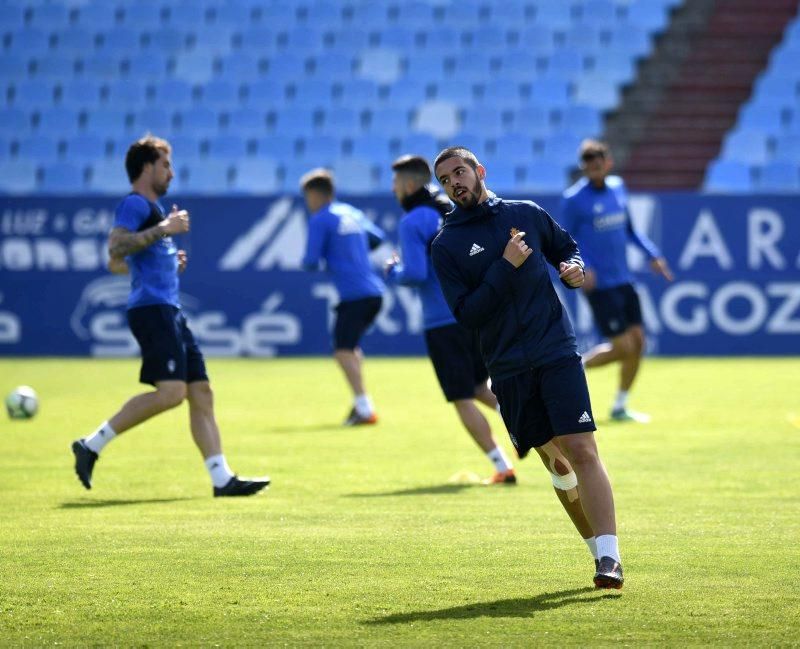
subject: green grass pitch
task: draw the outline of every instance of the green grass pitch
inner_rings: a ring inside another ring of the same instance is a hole
[[[366,359],[366,378],[382,419],[377,426],[346,430],[338,425],[350,407],[343,381],[331,359],[209,360],[227,458],[241,475],[269,473],[274,483],[266,493],[249,499],[213,499],[205,468],[189,437],[186,406],[165,414],[113,441],[96,465],[93,491],[83,491],[72,471],[69,441],[90,431],[138,389],[136,360],[0,360],[0,388],[29,383],[39,391],[42,412],[32,421],[0,420],[0,646],[299,646],[504,647],[618,645],[798,646],[800,639],[800,377],[797,359],[647,359],[630,405],[654,416],[650,425],[608,423],[606,416],[615,387],[616,369],[606,368],[589,373],[601,452],[614,485],[626,584],[620,593],[592,589],[593,562],[555,498],[543,468],[534,457],[518,463],[520,484],[514,488],[453,485],[447,479],[462,470],[488,476],[491,467],[460,427],[453,409],[443,402],[427,359]],[[498,416],[490,415],[496,434],[511,448]]]

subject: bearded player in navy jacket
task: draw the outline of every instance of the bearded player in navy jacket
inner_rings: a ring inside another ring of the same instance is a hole
[[[551,283],[547,263],[557,269],[562,283],[569,288],[579,288],[584,280],[583,264],[575,241],[540,207],[531,201],[508,201],[489,194],[484,183],[486,171],[472,152],[462,146],[443,149],[434,162],[434,175],[456,206],[432,244],[432,262],[446,300],[458,323],[479,331],[481,347],[503,418],[518,454],[523,458],[532,447],[540,456],[551,475],[556,494],[595,558],[594,584],[600,588],[622,588],[623,575],[616,534],[615,511],[610,483],[596,446],[590,398],[571,323]]]

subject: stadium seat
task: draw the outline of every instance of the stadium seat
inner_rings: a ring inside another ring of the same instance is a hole
[[[127,109],[140,106],[146,102],[147,88],[145,84],[134,79],[128,80],[118,80],[112,81],[101,89],[104,104],[114,108]]]
[[[298,21],[319,25],[338,25],[342,23],[343,19],[343,8],[340,3],[332,0],[318,0],[305,6],[305,11],[302,16],[298,15]]]
[[[544,139],[544,158],[553,165],[563,168],[575,163],[577,159],[581,136],[570,132],[555,132]]]
[[[113,158],[108,158],[97,160],[90,166],[89,173],[88,190],[96,193],[109,195],[118,197],[130,191],[130,183],[125,172],[124,166],[121,159]],[[174,192],[176,188],[172,183],[169,191]]]
[[[152,55],[161,56],[169,56],[173,57],[178,53],[187,47],[188,34],[186,33],[185,28],[178,28],[173,27],[159,29],[151,32],[147,32],[142,35],[142,52],[148,52]]]
[[[220,123],[218,113],[210,108],[200,107],[196,107],[177,112],[176,129],[180,132],[197,136],[205,136],[216,135],[220,127]]]
[[[763,132],[754,130],[737,130],[730,133],[725,137],[720,158],[724,160],[742,162],[751,165],[757,165],[764,164],[769,158],[768,136]]]
[[[203,53],[182,53],[176,56],[174,72],[173,76],[177,79],[191,83],[204,83],[210,80],[214,74],[214,59],[212,55]]]
[[[62,4],[52,4],[36,3],[29,6],[30,15],[29,22],[40,27],[53,31],[66,26],[69,20],[69,13],[67,7]]]
[[[668,20],[668,16],[666,8],[663,4],[657,2],[639,1],[627,5],[626,10],[624,4],[622,18],[624,22],[632,26],[645,29],[650,32],[660,32],[667,24]]]
[[[446,79],[437,83],[435,87],[435,96],[437,100],[443,101],[447,101],[460,106],[468,105],[472,103],[476,95],[475,89],[472,84],[466,83],[462,74],[456,78]]]
[[[401,67],[401,58],[398,52],[392,49],[378,48],[374,48],[361,51],[358,57],[358,68],[357,72],[359,77],[372,80],[379,83],[394,83],[400,75]]]
[[[413,29],[405,27],[400,27],[381,30],[375,34],[377,43],[380,47],[393,49],[401,51],[409,51],[416,48],[418,40],[417,34]]]
[[[397,155],[410,154],[423,155],[432,163],[434,158],[442,148],[438,140],[431,135],[423,133],[410,133],[398,141],[397,150]]]
[[[10,4],[2,4],[0,7],[0,25],[2,25],[5,30],[11,31],[21,29],[24,25],[25,18],[22,7]]]
[[[235,79],[240,82],[247,82],[254,81],[258,79],[264,66],[260,59],[244,52],[235,52],[221,58],[219,64],[219,74],[222,78],[230,80]]]
[[[113,137],[130,131],[134,124],[133,118],[124,110],[109,108],[102,108],[87,112],[82,128],[85,132],[106,137]]]
[[[210,157],[217,159],[233,159],[245,157],[248,153],[247,148],[247,141],[242,137],[232,134],[210,137],[207,146],[207,152]]]
[[[352,139],[350,143],[350,156],[385,164],[391,157],[391,139],[378,133],[357,136]]]
[[[41,180],[38,185],[37,189],[40,193],[49,194],[77,194],[82,192],[86,189],[85,184],[85,174],[82,167],[66,162],[58,162],[53,164],[45,165],[41,171]]]
[[[163,22],[173,29],[177,28],[181,29],[188,25],[199,25],[207,21],[207,14],[211,13],[209,9],[199,2],[191,2],[183,0],[167,6],[167,11]]]
[[[297,153],[298,148],[295,138],[290,137],[283,135],[272,135],[255,139],[256,146],[255,147],[256,156],[260,158],[268,158],[282,161],[292,159]]]
[[[279,35],[277,42],[280,49],[287,52],[303,52],[309,55],[314,55],[322,51],[324,47],[324,33],[321,28],[305,26],[297,26]]]
[[[267,115],[265,111],[257,106],[252,108],[241,108],[228,112],[226,123],[223,124],[227,132],[237,133],[244,137],[259,137],[264,135],[267,131]]]
[[[28,58],[47,55],[50,44],[50,33],[45,30],[36,28],[26,27],[24,28],[7,33],[5,37],[6,43],[10,40],[10,47],[7,45],[8,53],[17,55]]]
[[[753,187],[750,165],[742,162],[733,160],[715,160],[707,169],[703,187],[704,191],[715,193],[746,193],[752,191]]]
[[[522,107],[527,101],[524,95],[524,86],[513,79],[506,77],[496,77],[477,87],[478,94],[472,103],[475,106],[489,106],[506,111],[513,111]]]
[[[566,81],[560,78],[543,77],[532,81],[530,95],[532,104],[547,108],[567,106],[570,102],[570,84]]]
[[[183,135],[178,135],[169,135],[168,139],[171,145],[173,153],[173,164],[187,160],[196,160],[202,157],[201,147],[203,141],[191,134]],[[157,132],[156,135],[161,135]]]
[[[543,160],[530,163],[525,166],[524,180],[521,184],[521,189],[528,191],[532,191],[552,193],[560,193],[568,186],[568,177],[564,167],[554,164],[549,161]]]
[[[96,49],[96,53],[110,57],[121,58],[129,56],[133,53],[137,52],[142,43],[141,33],[140,30],[134,27],[117,27],[100,33]]]
[[[470,133],[479,134],[483,137],[488,138],[494,138],[502,136],[507,130],[503,114],[499,109],[484,106],[482,107],[469,108],[464,111],[463,120],[461,124],[461,130]]]
[[[201,101],[203,106],[218,110],[235,109],[240,103],[240,85],[232,80],[239,78],[235,75],[227,76],[226,74],[226,78],[211,80],[205,84],[198,86],[202,97]]]
[[[166,8],[159,5],[154,5],[150,3],[126,3],[123,7],[120,18],[123,25],[139,29],[155,29],[166,23],[168,12]]]
[[[369,161],[356,158],[341,158],[334,163],[333,170],[336,180],[337,190],[344,194],[365,194],[373,192],[380,188],[379,181],[376,177],[376,169]]]
[[[346,106],[359,110],[368,109],[373,107],[378,103],[379,97],[379,88],[377,84],[369,80],[361,79],[351,79],[336,85],[333,90],[332,94],[335,105]]]
[[[122,70],[123,74],[126,78],[144,81],[150,81],[155,82],[163,80],[165,76],[166,62],[158,57],[154,57],[149,54],[138,54],[122,62]]]
[[[295,107],[317,110],[321,110],[331,105],[332,101],[333,88],[331,84],[323,80],[318,81],[309,79],[301,81],[294,85],[287,103]]]
[[[228,162],[211,159],[197,160],[190,163],[178,164],[180,175],[181,188],[183,192],[203,195],[226,192],[231,185],[232,173],[231,166]]]
[[[330,108],[323,112],[322,122],[318,128],[319,133],[332,136],[347,137],[352,137],[362,133],[362,120],[359,112],[345,107]]]
[[[79,54],[83,54],[88,49],[93,47],[95,43],[95,33],[84,27],[71,27],[55,33],[55,48],[59,55],[73,57]]]
[[[527,131],[508,132],[495,139],[494,146],[496,156],[511,162],[524,164],[528,162],[533,158],[534,154],[533,140]]]
[[[107,139],[99,135],[89,133],[69,138],[65,143],[65,158],[74,163],[92,163],[106,157],[108,150],[107,143]]]
[[[248,106],[261,108],[272,105],[280,105],[286,99],[284,83],[272,80],[260,80],[253,82],[244,84],[244,91],[246,103]]]
[[[105,31],[113,27],[118,21],[118,14],[121,18],[121,9],[117,3],[109,2],[92,2],[80,5],[77,9],[76,25],[89,29],[101,31]]]
[[[79,109],[90,109],[95,107],[101,103],[103,86],[100,82],[90,79],[75,79],[66,81],[62,84],[60,97],[57,102],[61,107]]]
[[[421,29],[420,33],[423,43],[423,47],[419,49],[429,58],[433,55],[437,55],[443,53],[451,53],[460,47],[461,35],[461,31],[450,25],[434,24],[428,24]]]
[[[577,104],[572,104],[560,111],[558,111],[560,128],[565,131],[569,131],[580,134],[586,137],[600,137],[602,133],[603,129],[602,121],[600,113],[596,108],[589,106]]]
[[[502,197],[505,194],[512,194],[518,191],[519,180],[517,172],[518,166],[513,163],[497,159],[485,161],[487,171],[486,176],[486,182],[487,188],[497,193]]]
[[[0,161],[0,191],[11,194],[24,194],[31,193],[36,188],[37,182],[36,174],[37,166],[33,161],[25,160],[20,161]]]
[[[252,16],[252,9],[240,3],[232,2],[222,2],[213,4],[212,15],[212,22],[217,26],[223,26],[238,27],[249,24]]]
[[[315,112],[309,109],[296,108],[279,110],[275,113],[272,128],[273,134],[288,135],[294,137],[301,137],[313,132],[315,124]]]
[[[321,135],[305,138],[300,141],[300,151],[298,159],[308,163],[310,167],[319,166],[329,166],[342,155],[341,142],[338,137]]]
[[[800,160],[800,135],[784,135],[776,140],[772,160],[784,162],[796,162]]]
[[[397,24],[416,29],[419,28],[425,29],[434,23],[434,8],[431,3],[412,0],[398,4]]]
[[[776,133],[781,131],[788,122],[788,113],[781,105],[765,105],[751,102],[743,107],[740,111],[736,125],[736,130],[749,130],[762,131],[766,133]]]
[[[132,128],[134,134],[138,135],[150,132],[157,134],[170,134],[173,130],[173,120],[172,113],[157,105],[138,110],[134,115]]]
[[[228,55],[233,49],[234,33],[232,29],[221,27],[217,25],[196,27],[186,32],[186,48],[188,52],[216,57]],[[258,49],[254,49],[249,52],[254,59],[260,58],[263,54]]]
[[[428,101],[420,105],[415,117],[413,125],[414,130],[419,132],[428,133],[440,138],[449,138],[459,130],[458,108],[452,103],[440,101]]]
[[[9,136],[26,136],[32,131],[32,122],[30,113],[26,110],[15,108],[0,109],[0,135]]]
[[[270,194],[278,192],[281,186],[278,177],[278,165],[274,160],[265,158],[245,159],[236,164],[233,182],[231,188],[234,191],[257,194]]]
[[[756,175],[757,181],[755,185],[757,190],[768,192],[779,192],[783,193],[788,192],[795,193],[800,191],[800,169],[798,159],[793,162],[775,161],[767,163],[758,170]]]
[[[57,161],[59,157],[59,143],[56,138],[47,136],[33,136],[20,139],[17,146],[17,157],[21,159],[27,159],[34,160],[40,164],[51,164]]]
[[[272,53],[276,49],[275,36],[275,30],[264,26],[255,26],[245,28],[235,37],[233,42],[237,50],[247,52],[258,53],[259,55]]]
[[[381,108],[368,113],[368,118],[365,132],[381,134],[387,137],[401,137],[407,134],[410,121],[410,116],[408,111],[403,108]]]
[[[159,81],[153,85],[153,94],[151,99],[151,103],[162,108],[168,107],[171,109],[179,110],[187,108],[192,105],[193,101],[192,92],[192,86],[189,82],[177,79]]]
[[[507,29],[491,24],[484,24],[468,32],[469,47],[475,52],[483,55],[487,61],[490,54],[494,52],[501,53],[507,49],[508,45],[506,34]],[[458,58],[459,60],[463,57],[463,52]]]
[[[614,24],[618,19],[617,8],[618,4],[608,0],[585,0],[583,3],[579,2],[577,5],[580,15],[580,20],[587,23],[599,26],[610,25]]]
[[[266,75],[274,81],[279,81],[285,83],[294,83],[306,76],[308,65],[305,57],[294,54],[287,55],[273,55],[268,60]]]
[[[79,119],[80,115],[78,111],[67,108],[50,108],[39,111],[35,126],[37,134],[66,137],[77,134],[79,125]]]
[[[538,0],[535,4],[535,22],[541,25],[545,25],[553,29],[565,29],[569,27],[572,20],[571,5],[566,2],[554,2],[547,0]]]
[[[3,72],[4,81],[10,82],[16,80],[27,80],[30,74],[29,70],[30,66],[29,58],[14,54],[0,54],[0,68]]]
[[[348,56],[339,56],[321,55],[312,59],[310,65],[312,69],[311,78],[329,82],[347,82],[353,78],[353,72],[355,65],[353,58]]]
[[[612,109],[618,104],[619,98],[619,88],[609,82],[602,72],[597,72],[592,75],[586,75],[577,80],[574,99],[574,102],[594,107],[599,110],[604,111]]]
[[[71,57],[63,58],[55,54],[48,56],[33,60],[31,66],[31,78],[35,80],[48,80],[52,81],[63,80],[68,80],[74,77],[76,72],[76,67],[75,62]],[[113,61],[107,61],[103,64],[112,69],[112,73],[118,74],[118,67],[113,69]]]
[[[48,81],[39,81],[23,80],[11,85],[11,91],[12,100],[9,105],[25,109],[43,108],[50,107],[54,104],[55,90],[55,86],[54,82]]]

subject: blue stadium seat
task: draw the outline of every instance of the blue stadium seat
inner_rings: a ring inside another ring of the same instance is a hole
[[[0,109],[0,134],[6,136],[25,136],[31,132],[32,123],[30,113],[26,110],[15,108]]]
[[[462,52],[454,59],[452,72],[449,73],[455,78],[447,80],[458,81],[462,81],[465,77],[477,80],[488,80],[491,76],[492,69],[491,64],[491,58],[484,52],[479,50],[475,51],[466,50]]]
[[[553,77],[561,77],[572,80],[579,76],[584,70],[584,64],[582,50],[570,47],[556,51],[548,58],[546,64],[547,74]]]
[[[751,165],[758,165],[763,164],[769,159],[769,150],[768,137],[763,131],[749,130],[739,130],[729,132],[724,141],[720,158],[724,160],[742,162]]]
[[[25,160],[19,160],[15,161],[0,161],[0,192],[12,194],[25,194],[33,192],[36,187],[37,181],[36,175],[37,167],[33,161]]]
[[[123,75],[127,78],[155,82],[162,81],[166,73],[166,66],[167,62],[161,58],[145,53],[139,53],[124,61],[123,60],[122,69]]]
[[[360,28],[366,25],[376,25],[383,26],[389,24],[389,13],[387,4],[380,2],[368,2],[366,3],[356,4],[353,8],[349,22],[354,25]]]
[[[535,4],[536,9],[535,14],[535,23],[545,25],[553,29],[567,29],[572,21],[571,6],[568,2],[553,2],[549,0],[538,0]]]
[[[43,108],[52,106],[54,104],[55,92],[55,86],[53,82],[24,80],[11,85],[13,100],[10,105],[20,108]]]
[[[389,86],[387,90],[387,95],[383,103],[388,106],[408,111],[416,107],[427,100],[427,84],[421,80],[404,78],[397,83]]]
[[[478,96],[473,103],[480,106],[491,106],[503,110],[515,110],[520,108],[526,101],[523,96],[523,86],[515,80],[507,77],[496,77],[478,87],[479,92]]]
[[[66,26],[69,21],[69,12],[67,7],[63,4],[51,4],[38,3],[30,5],[31,14],[29,18],[29,22],[38,27],[53,31]]]
[[[773,153],[773,161],[792,162],[797,162],[800,158],[800,135],[784,135],[775,141],[775,147]]]
[[[398,4],[397,24],[416,29],[429,27],[434,21],[434,7],[430,3],[411,0]]]
[[[600,137],[603,130],[602,119],[598,110],[594,107],[578,104],[567,106],[567,107],[558,113],[560,117],[559,121],[561,130],[570,131],[581,134],[588,137]]]
[[[565,167],[575,163],[578,153],[578,149],[582,136],[569,132],[556,132],[544,139],[544,147],[543,156],[547,161],[556,166]]]
[[[95,107],[101,102],[103,85],[99,82],[91,79],[74,79],[69,80],[62,84],[60,97],[58,101],[60,106],[70,108],[78,108],[82,109]]]
[[[173,74],[175,78],[191,83],[204,83],[210,80],[214,75],[214,58],[211,54],[201,53],[183,53],[176,56]]]
[[[273,28],[261,26],[249,27],[245,29],[240,33],[238,38],[240,51],[255,53],[260,55],[274,52],[276,47],[275,40],[275,32]]]
[[[10,158],[11,154],[11,149],[10,140],[5,137],[0,137],[0,163],[4,162]],[[0,15],[2,15],[1,11]]]
[[[343,19],[343,8],[339,2],[335,2],[331,0],[318,0],[315,2],[306,4],[303,17],[297,16],[305,23],[309,23],[317,25],[338,25],[342,23]]]
[[[409,127],[409,112],[404,108],[378,108],[370,113],[368,123],[367,132],[381,134],[387,137],[402,137],[406,135]]]
[[[54,108],[44,109],[38,113],[38,118],[35,129],[38,134],[65,137],[69,137],[78,133],[80,113],[76,110],[58,107]]]
[[[769,133],[777,133],[781,131],[788,122],[789,113],[781,106],[777,105],[764,105],[752,102],[742,107],[739,114],[736,125],[736,129],[747,130],[759,130]]]
[[[440,138],[449,138],[459,130],[459,119],[457,107],[452,102],[436,101],[427,101],[419,106],[415,113],[412,126],[414,131],[428,133]]]
[[[377,40],[380,47],[396,49],[402,51],[408,51],[417,47],[417,34],[414,30],[404,26],[385,29],[381,31],[377,32]]]
[[[116,158],[111,159],[97,160],[90,166],[89,173],[88,190],[95,193],[108,195],[118,197],[123,194],[130,191],[130,184],[125,171],[123,161],[120,156],[120,160]],[[174,191],[174,187],[172,183],[169,190]],[[121,156],[125,156],[123,151]]]
[[[287,100],[285,86],[282,82],[267,79],[244,84],[244,93],[246,105],[261,108],[267,106],[280,105]]]
[[[398,155],[408,154],[423,155],[432,164],[433,160],[442,148],[438,140],[431,135],[423,133],[411,133],[399,139],[396,147]]]
[[[236,52],[226,55],[220,59],[220,76],[227,79],[235,79],[241,82],[246,82],[255,81],[260,76],[263,65],[260,59],[243,52]]]
[[[642,57],[648,54],[652,48],[652,39],[648,32],[634,24],[613,28],[610,33],[610,39],[607,48],[628,53],[633,57]]]
[[[37,59],[33,61],[31,78],[42,80],[68,80],[74,77],[75,73],[75,61],[71,58],[62,58],[57,55]]]
[[[488,55],[494,52],[501,53],[507,49],[508,45],[505,28],[489,24],[484,24],[471,31],[469,40],[472,50],[482,53],[488,60]],[[462,56],[457,57],[460,60]]]
[[[207,14],[212,13],[203,3],[184,0],[167,6],[166,20],[162,21],[167,24],[173,29],[182,29],[189,25],[200,25],[207,21]]]
[[[236,27],[249,24],[251,19],[251,9],[243,4],[232,2],[215,3],[212,14],[214,23],[219,26],[223,25],[227,26]]]
[[[753,190],[751,170],[749,165],[743,162],[732,160],[716,160],[710,164],[707,169],[703,187],[704,191],[715,193],[746,193]]]
[[[362,78],[370,79],[380,83],[394,83],[400,75],[401,69],[401,57],[398,51],[382,48],[373,48],[361,51],[357,59],[358,63],[358,75]]]
[[[0,25],[2,25],[4,30],[11,31],[21,29],[24,25],[24,15],[22,7],[10,4],[2,4],[0,7]]]
[[[244,158],[247,154],[247,140],[237,135],[229,134],[227,135],[219,135],[209,138],[208,143],[208,155],[214,158],[223,158],[231,160],[238,158]]]
[[[525,133],[533,137],[542,137],[550,134],[552,130],[552,126],[550,120],[550,110],[546,107],[534,104],[523,107],[513,113],[512,120],[514,130],[521,133]]]
[[[245,137],[259,137],[264,135],[267,131],[267,115],[265,111],[257,106],[236,109],[227,113],[227,123],[223,124],[227,132],[236,133]]]
[[[770,162],[761,167],[757,176],[756,190],[769,192],[790,192],[795,193],[800,191],[800,171],[797,158],[794,162],[776,161]]]
[[[202,107],[191,108],[179,111],[177,115],[176,126],[178,131],[185,134],[191,134],[195,136],[209,136],[216,135],[220,127],[220,121],[217,111],[201,106]]]
[[[192,85],[185,81],[174,79],[176,80],[164,80],[154,83],[152,87],[152,95],[150,99],[150,103],[156,106],[165,107],[178,110],[184,109],[190,106],[194,103],[192,92]]]
[[[188,39],[188,35],[184,28],[169,27],[155,30],[142,35],[143,42],[142,47],[142,51],[146,51],[161,56],[173,56],[186,48],[186,43]]]
[[[524,164],[529,162],[533,158],[534,154],[533,139],[526,131],[521,130],[513,132],[507,133],[496,138],[494,143],[495,155],[511,162]]]
[[[341,158],[334,163],[333,168],[336,180],[337,190],[344,194],[368,194],[381,188],[379,179],[376,175],[377,169],[370,161],[354,158]]]
[[[309,109],[295,108],[293,109],[281,109],[275,112],[272,128],[273,134],[288,135],[294,137],[301,137],[309,135],[313,132],[315,124],[315,112]]]
[[[549,56],[556,50],[555,39],[555,33],[551,27],[545,24],[535,24],[523,28],[517,32],[517,50],[535,56]],[[515,55],[514,51],[505,52],[505,56],[511,56]]]
[[[453,25],[461,29],[467,29],[474,28],[484,23],[489,16],[488,11],[489,7],[479,0],[463,0],[456,3],[452,2],[443,6],[443,18],[445,23],[449,25]]]
[[[600,110],[610,110],[618,104],[619,100],[619,88],[608,80],[601,72],[597,72],[591,75],[585,75],[576,82],[576,87],[574,99],[574,103],[582,104],[592,106]]]
[[[38,192],[46,194],[75,194],[82,193],[85,189],[85,175],[83,167],[66,162],[56,162],[42,167],[41,172],[41,180],[38,185]]]
[[[409,78],[414,81],[420,82],[425,79],[428,82],[440,82],[446,78],[446,72],[444,66],[444,59],[437,57],[433,57],[429,54],[411,53],[405,57],[403,67],[403,74],[405,78]]]
[[[279,160],[289,160],[295,157],[297,153],[297,146],[295,138],[283,135],[276,135],[258,138],[256,142],[256,155],[260,158],[267,158]]]
[[[60,55],[73,57],[78,54],[82,54],[88,50],[94,47],[96,38],[94,32],[84,27],[71,27],[57,33],[55,46]]]
[[[0,54],[0,68],[3,72],[3,77],[5,81],[22,80],[27,80],[29,76],[29,71],[30,65],[29,58],[14,54]]]
[[[312,78],[333,82],[344,82],[352,79],[355,62],[351,57],[345,56],[320,55],[311,60],[312,74]]]
[[[521,185],[522,189],[529,191],[547,192],[549,193],[562,192],[568,184],[568,175],[565,168],[554,164],[547,160],[543,161],[536,161],[526,165],[524,180]]]
[[[99,41],[96,48],[97,52],[108,56],[112,56],[120,58],[129,56],[138,51],[142,44],[141,32],[135,27],[117,27],[104,32],[99,33]]]
[[[278,39],[278,45],[283,51],[290,52],[303,52],[307,55],[313,55],[323,50],[324,46],[324,31],[320,28],[304,26],[300,26],[291,29],[280,35]]]
[[[498,75],[506,79],[510,79],[519,82],[529,81],[537,75],[537,55],[526,50],[515,49],[517,50],[509,50],[498,58],[500,68]]]
[[[200,86],[202,97],[202,105],[216,109],[228,110],[238,107],[240,103],[240,85],[233,80],[239,79],[234,75],[221,79],[214,79]]]
[[[461,124],[461,130],[465,132],[479,134],[483,137],[488,138],[494,138],[502,136],[507,130],[502,111],[498,109],[486,106],[467,108],[464,112],[463,120]]]
[[[497,193],[501,196],[505,194],[511,194],[517,191],[520,180],[518,177],[518,165],[503,160],[495,159],[485,159],[486,169],[486,184],[489,189]]]
[[[296,82],[304,77],[307,73],[307,62],[304,56],[293,54],[287,55],[276,55],[269,58],[268,61],[267,76],[272,80],[285,82]]]
[[[278,177],[278,165],[275,160],[267,158],[247,159],[237,162],[231,190],[255,194],[270,194],[278,192],[281,186]]]
[[[336,107],[324,111],[323,121],[318,130],[320,133],[333,136],[337,135],[341,137],[351,137],[362,133],[362,122],[360,113],[349,108],[341,107]]]
[[[138,135],[150,132],[157,134],[170,134],[173,130],[173,120],[171,111],[157,105],[144,108],[136,112],[133,119],[133,130]]]
[[[166,24],[167,10],[159,5],[154,5],[150,3],[132,3],[123,5],[121,20],[121,24],[139,29],[156,29]]]
[[[595,68],[594,73],[606,78],[609,84],[617,85],[630,83],[636,76],[635,58],[627,52],[605,48],[602,48],[592,59]]]
[[[333,94],[335,105],[348,106],[357,110],[372,108],[378,103],[379,97],[379,90],[378,85],[369,80],[359,79],[350,79],[336,86]]]
[[[359,158],[385,164],[391,159],[391,139],[377,132],[373,134],[361,135],[352,139],[350,155]]]
[[[147,92],[147,87],[144,83],[131,78],[130,80],[118,80],[112,81],[105,86],[104,92],[101,90],[105,103],[111,107],[123,109],[129,109],[133,107],[138,107],[146,102]]]
[[[172,148],[173,154],[173,163],[188,160],[198,160],[202,155],[202,140],[191,134],[185,135],[173,135],[168,138]]]
[[[488,142],[484,134],[471,130],[463,130],[447,140],[454,145],[465,147],[473,152],[482,164],[487,163],[489,159],[488,148]]]
[[[208,26],[196,27],[186,32],[186,51],[191,53],[215,56],[223,56],[228,54],[233,50],[235,33],[232,28],[222,27],[218,25]],[[258,58],[263,54],[255,49],[250,52],[254,59]]]
[[[598,26],[613,25],[618,19],[617,8],[618,4],[609,0],[586,0],[577,4],[580,11],[580,20],[585,23],[589,23]]]
[[[327,47],[326,52],[331,55],[337,55],[354,56],[361,50],[370,46],[370,37],[366,30],[338,29],[334,29],[327,33],[330,40]]]
[[[754,90],[752,96],[751,103],[754,99],[760,103],[768,103],[773,105],[792,106],[798,101],[800,84],[800,79],[796,76],[780,76],[772,74],[762,74],[754,85]]]
[[[565,80],[558,78],[541,77],[531,82],[530,100],[533,105],[545,107],[560,107],[565,106],[571,103],[570,90],[570,84]]]
[[[311,166],[329,166],[342,155],[341,141],[338,137],[330,136],[315,136],[302,139],[300,145],[300,152],[298,158],[306,162]]]
[[[281,184],[281,190],[288,193],[297,194],[300,192],[299,185],[299,181],[302,176],[312,168],[306,163],[290,159],[281,162],[280,168]],[[337,182],[337,190],[339,186]]]
[[[120,7],[117,3],[109,2],[94,2],[81,5],[77,9],[77,13],[76,24],[84,28],[101,31],[105,31],[113,27],[118,22],[117,17],[122,14]]]
[[[20,139],[18,143],[17,156],[22,159],[29,159],[35,161],[40,164],[51,164],[57,161],[59,157],[59,143],[56,137],[42,136],[31,136],[31,137]]]
[[[640,1],[626,5],[628,10],[623,12],[623,20],[631,26],[642,28],[649,32],[658,32],[662,30],[667,26],[668,20],[668,13],[666,7],[661,3],[646,1]]]
[[[422,28],[420,32],[424,43],[424,49],[426,56],[430,57],[432,52],[445,52],[450,53],[459,48],[461,44],[461,31],[450,25],[444,25],[428,24]]]
[[[50,44],[50,32],[42,29],[26,27],[7,34],[6,38],[10,37],[10,47],[6,48],[9,54],[14,54],[26,57],[38,57],[47,55]]]
[[[91,163],[106,157],[108,150],[107,144],[108,140],[96,134],[88,133],[68,138],[65,143],[66,147],[65,156],[69,161],[82,164]]]
[[[104,108],[90,111],[86,114],[85,122],[83,125],[83,130],[88,133],[109,137],[116,137],[122,134],[130,132],[134,122],[125,110]]]
[[[232,173],[231,166],[228,162],[210,159],[178,164],[180,174],[181,190],[187,193],[205,195],[226,192],[231,185]]]
[[[527,3],[517,2],[495,2],[490,5],[492,22],[496,24],[507,25],[515,28],[525,24],[533,19],[535,15],[535,8],[531,5]]]
[[[446,79],[438,82],[435,87],[435,96],[437,100],[449,101],[461,106],[469,105],[473,102],[476,95],[477,94],[472,84],[466,83],[465,76],[461,75],[456,78]]]

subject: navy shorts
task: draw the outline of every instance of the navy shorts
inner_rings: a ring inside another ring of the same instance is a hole
[[[425,330],[425,341],[435,372],[444,395],[449,402],[474,398],[477,386],[481,383],[485,384],[488,378],[488,373],[481,356],[478,333],[456,323]]]
[[[378,296],[355,300],[340,302],[336,308],[337,315],[333,334],[334,350],[355,350],[359,345],[359,341],[374,321],[380,310],[382,303],[382,297]]]
[[[576,355],[539,368],[534,368],[508,378],[492,382],[492,389],[498,399],[502,417],[519,456],[524,458],[531,448],[542,446],[556,436],[596,431],[587,383],[580,358]]]
[[[625,284],[607,289],[595,290],[587,294],[587,298],[593,313],[595,321],[603,336],[607,338],[612,338],[623,334],[629,327],[642,324],[642,316],[639,298],[632,284]]]
[[[160,381],[176,380],[188,383],[199,381],[208,381],[203,355],[188,326],[182,311],[174,306],[161,304],[131,308],[127,313],[129,326],[140,347],[142,356],[142,364],[140,372],[140,382],[153,385]]]

